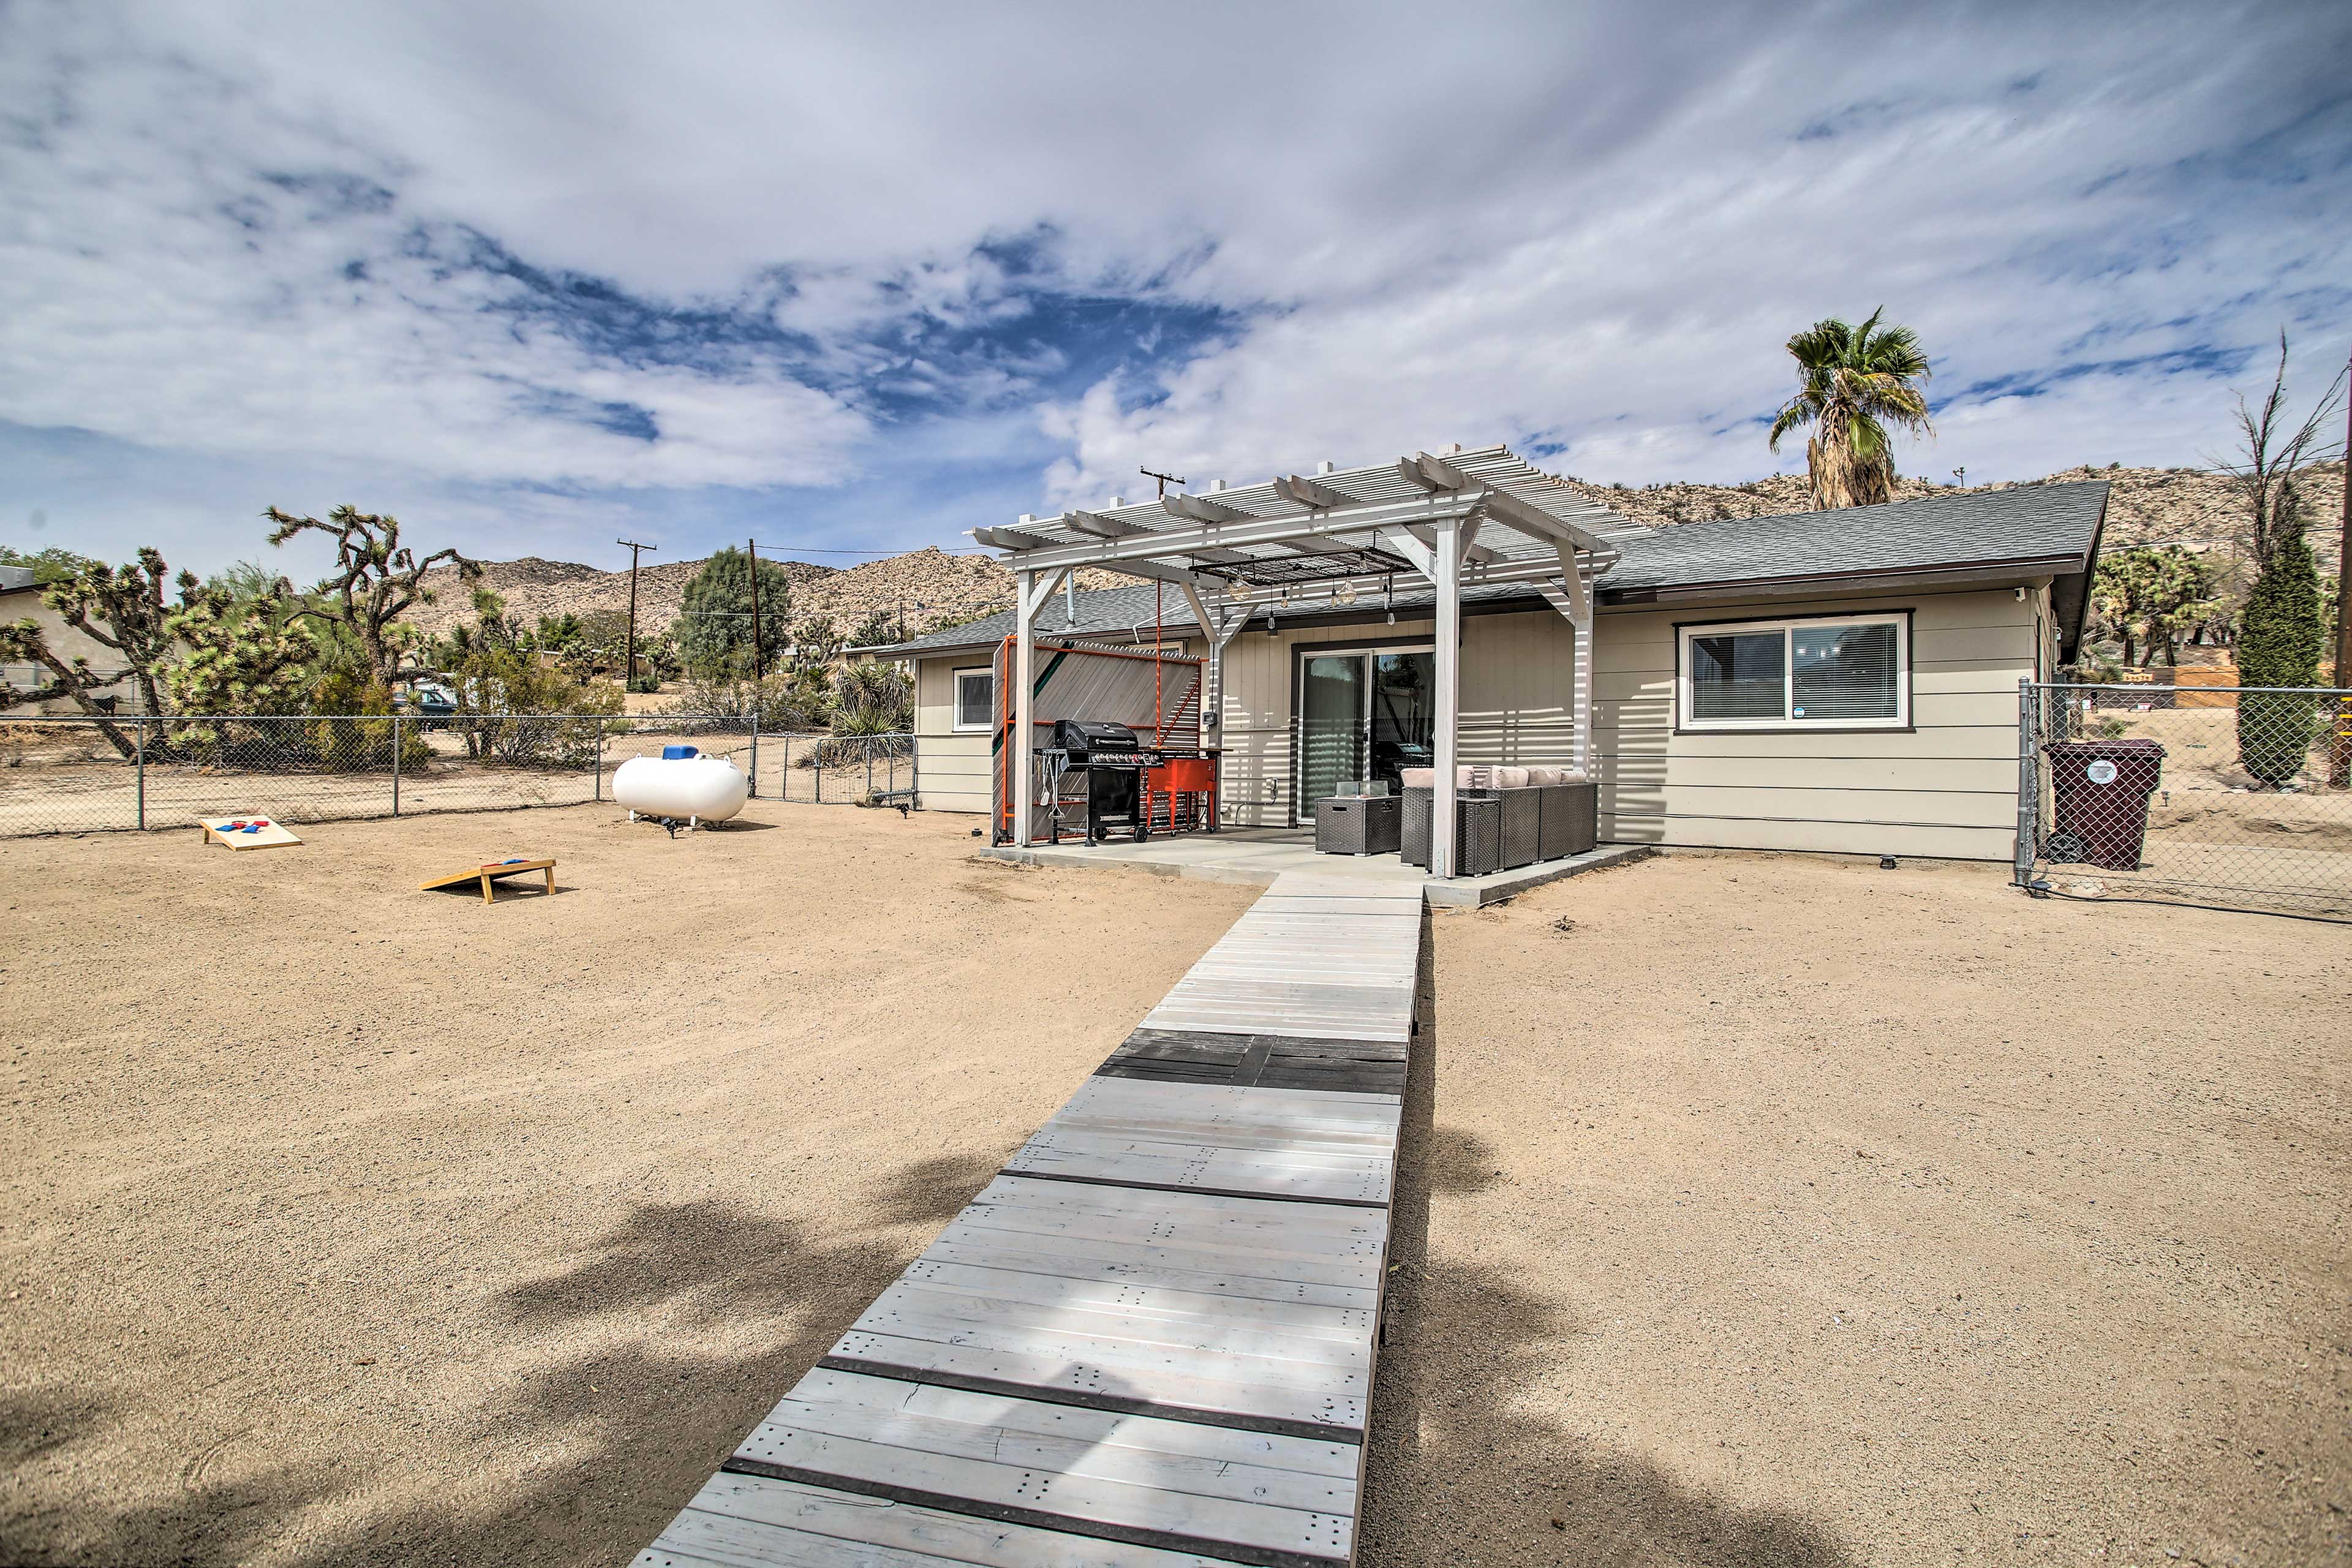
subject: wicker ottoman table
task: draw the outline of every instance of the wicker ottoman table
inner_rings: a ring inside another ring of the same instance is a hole
[[[1403,801],[1394,795],[1328,796],[1317,804],[1316,848],[1319,853],[1363,856],[1396,853],[1400,849]]]

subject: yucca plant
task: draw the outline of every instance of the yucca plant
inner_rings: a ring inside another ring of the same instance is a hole
[[[897,667],[872,660],[843,667],[836,675],[834,688],[839,709],[833,727],[837,734],[866,736],[898,732],[912,727],[913,691],[911,679]]]

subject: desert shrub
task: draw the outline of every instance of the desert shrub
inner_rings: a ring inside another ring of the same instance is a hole
[[[911,729],[913,719],[913,679],[896,666],[866,660],[840,668],[834,680],[837,711],[833,727],[836,733],[861,736],[897,732]]]
[[[688,677],[676,700],[665,711],[677,715],[717,715],[756,721],[759,731],[775,732],[819,731],[827,728],[833,718],[833,699],[821,677],[802,668],[777,671],[755,680],[741,668],[726,668]]]
[[[390,766],[395,729],[400,730],[402,766],[419,767],[430,755],[421,722],[397,728],[393,722],[394,705],[392,689],[370,679],[364,669],[347,664],[331,669],[319,679],[307,698],[309,710],[313,716],[296,731],[316,765],[333,771],[380,770]]]
[[[456,672],[457,713],[448,727],[462,737],[469,755],[478,761],[513,765],[583,766],[593,757],[600,734],[611,734],[625,706],[620,687],[605,679],[581,681],[561,664],[519,648],[492,648],[477,654]]]

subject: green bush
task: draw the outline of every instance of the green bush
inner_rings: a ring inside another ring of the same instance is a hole
[[[469,755],[478,761],[520,766],[584,766],[594,757],[600,735],[611,734],[625,706],[621,688],[608,680],[580,681],[559,662],[522,649],[495,648],[478,654],[455,673],[458,711],[448,727],[462,737]]]
[[[393,690],[352,666],[338,666],[320,678],[309,695],[309,710],[316,716],[299,727],[302,737],[318,765],[331,771],[387,770],[392,761],[394,706]],[[414,769],[428,760],[430,752],[420,722],[401,726],[401,766]]]

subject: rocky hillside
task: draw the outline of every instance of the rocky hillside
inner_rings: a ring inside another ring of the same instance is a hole
[[[792,584],[793,617],[829,615],[845,632],[877,610],[897,618],[903,605],[908,635],[1011,606],[1012,574],[991,558],[928,548],[843,569],[796,561],[784,562]],[[2105,480],[2114,486],[2105,542],[2108,549],[2151,542],[2191,542],[2225,552],[2241,529],[2239,504],[2223,475],[2190,468],[2093,468],[2085,467],[2024,482],[2033,484]],[[1802,478],[1776,476],[1735,486],[1678,483],[1626,489],[1579,483],[1596,500],[1653,527],[1801,510],[1809,504]],[[528,621],[543,615],[627,606],[628,574],[571,563],[525,559],[485,563],[485,584],[506,600],[510,614]],[[647,559],[639,577],[640,626],[658,633],[677,617],[684,587],[704,562]],[[2313,542],[2325,572],[2336,571],[2337,464],[2319,468]],[[432,632],[470,614],[470,597],[447,571],[436,571],[438,603],[411,613],[416,624]],[[1908,478],[1898,484],[1901,499],[1947,492],[1948,489]],[[1134,580],[1092,571],[1080,574],[1080,587],[1116,586]],[[1969,489],[2018,488],[2009,481]]]
[[[845,633],[877,611],[896,618],[903,609],[909,636],[933,626],[969,619],[1012,605],[1012,574],[988,556],[954,554],[931,547],[843,569],[791,560],[782,563],[790,579],[792,617],[830,616]],[[512,562],[484,562],[482,584],[504,599],[509,616],[529,623],[545,615],[627,608],[629,574],[531,557]],[[638,609],[640,629],[650,636],[667,628],[678,614],[685,587],[705,564],[702,559],[662,562],[649,556],[639,570]],[[436,603],[410,612],[410,620],[429,634],[471,616],[471,595],[451,570],[443,567],[429,576]],[[1128,580],[1093,572],[1082,574],[1081,587],[1107,586]]]
[[[2084,467],[2031,480],[1966,487],[1970,491],[2014,489],[2025,485],[2104,480],[2113,485],[2103,546],[2113,549],[2147,542],[2186,542],[2225,551],[2242,531],[2242,508],[2226,476],[2207,469],[2100,468]],[[1634,520],[1654,526],[1801,511],[1810,505],[1803,478],[1782,475],[1735,486],[1675,483],[1631,488],[1573,482],[1595,500]],[[2324,571],[2334,572],[2338,553],[2341,464],[2315,468],[2311,538]],[[1951,492],[1953,487],[1932,485],[1920,479],[1903,479],[1896,487],[1899,500]]]

